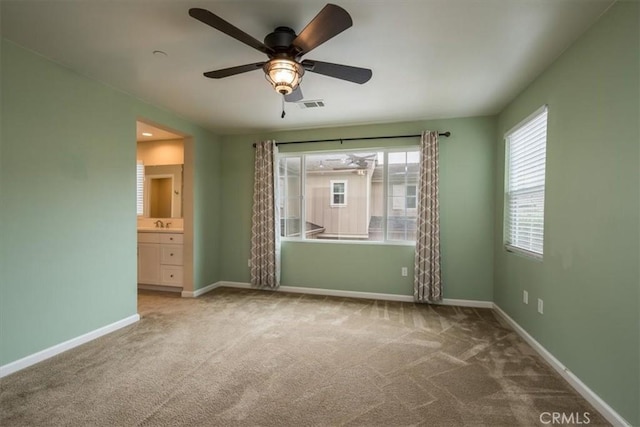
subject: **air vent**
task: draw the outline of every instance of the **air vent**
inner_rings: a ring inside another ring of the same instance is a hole
[[[325,104],[323,100],[306,100],[298,102],[297,101],[298,106],[302,109],[315,108],[325,107]]]

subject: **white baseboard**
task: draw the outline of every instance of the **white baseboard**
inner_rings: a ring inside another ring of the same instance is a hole
[[[315,288],[285,286],[281,286],[276,290],[283,292],[327,296],[352,298],[369,299],[404,302],[413,302],[413,296],[378,293],[339,290]]]
[[[301,287],[287,286],[280,286],[276,291],[292,293],[341,297],[367,299],[372,299],[388,301],[405,302],[414,302],[413,296],[381,293],[377,293],[354,291]],[[484,301],[453,299],[443,299],[440,303],[436,303],[441,305],[471,307],[480,308],[493,308],[493,303],[490,301]],[[219,287],[226,287],[246,289],[258,289],[253,287],[249,283],[239,282],[221,281],[202,289],[208,289],[206,292]]]
[[[140,320],[139,313],[126,318],[71,339],[43,350],[2,366],[0,366],[0,378],[8,375],[50,358],[56,355],[110,333],[134,323]]]
[[[194,291],[182,291],[181,296],[184,298],[196,298],[221,286],[222,285],[219,284],[223,282],[217,282],[212,284],[208,285],[203,288],[198,289]]]
[[[611,423],[615,426],[626,427],[632,426],[620,415],[564,365],[514,320],[501,309],[498,305],[494,303],[493,307],[496,313],[507,323],[537,352],[582,396]]]
[[[477,308],[482,308],[493,309],[493,302],[489,301],[476,300],[456,299],[451,299],[445,298],[440,302],[434,304],[450,306],[468,307]]]

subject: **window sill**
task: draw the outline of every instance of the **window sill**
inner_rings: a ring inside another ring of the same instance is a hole
[[[415,241],[369,241],[341,240],[319,239],[302,239],[286,237],[282,237],[280,242],[285,243],[292,242],[296,243],[315,244],[319,244],[362,245],[385,246],[415,246]]]
[[[543,254],[533,252],[517,247],[505,244],[504,248],[507,252],[512,253],[519,256],[536,261],[543,262]]]

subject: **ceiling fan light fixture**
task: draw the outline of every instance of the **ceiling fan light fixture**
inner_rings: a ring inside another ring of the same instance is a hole
[[[304,72],[304,68],[298,63],[290,59],[282,58],[273,58],[264,65],[265,76],[277,92],[283,95],[287,95],[297,88],[302,79]]]

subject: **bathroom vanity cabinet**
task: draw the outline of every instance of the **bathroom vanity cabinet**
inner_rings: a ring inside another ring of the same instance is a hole
[[[138,231],[138,285],[149,285],[179,287],[183,287],[183,234],[174,232],[142,232]]]

